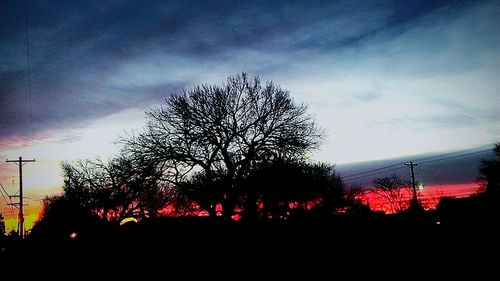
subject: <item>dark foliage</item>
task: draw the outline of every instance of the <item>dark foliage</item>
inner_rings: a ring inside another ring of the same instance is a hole
[[[52,240],[57,240],[62,241],[71,239],[71,234],[75,233],[81,240],[81,236],[85,236],[89,235],[89,232],[96,230],[98,224],[99,218],[77,200],[69,198],[63,195],[64,196],[58,196],[46,197],[43,201],[43,210],[38,221],[34,226],[30,235],[33,239]]]
[[[471,228],[484,232],[486,227],[489,231],[500,228],[500,206],[499,202],[500,196],[500,143],[496,143],[493,150],[496,156],[496,159],[483,160],[479,169],[480,174],[479,179],[480,183],[484,186],[484,191],[473,196],[464,198],[442,198],[438,205],[437,210],[440,220],[445,224],[456,226],[462,229]]]
[[[496,158],[489,160],[483,160],[480,167],[480,174],[479,181],[484,185],[484,189],[486,194],[499,197],[500,193],[500,143],[496,143],[493,150],[495,154]]]
[[[5,223],[4,219],[3,214],[0,213],[0,237],[3,237],[5,234]]]
[[[332,214],[336,208],[343,204],[343,186],[341,178],[332,165],[321,163],[311,164],[301,161],[273,161],[275,162],[261,164],[258,168],[251,172],[248,178],[242,182],[243,188],[242,194],[246,218],[256,218],[254,217],[280,219],[287,218],[305,210],[310,210],[314,208]]]
[[[111,159],[106,163],[98,159],[93,161],[89,160],[79,161],[75,163],[62,163],[64,182],[63,190],[66,198],[79,204],[105,220],[116,220],[131,216],[137,217],[156,216],[158,211],[173,198],[175,191],[171,185],[163,179],[163,170],[154,163],[145,161],[139,158],[134,158],[129,155],[122,154],[122,156]]]
[[[297,159],[318,146],[322,134],[306,111],[307,107],[301,104],[296,104],[287,91],[269,82],[263,85],[258,77],[250,78],[244,74],[229,77],[225,85],[201,85],[167,98],[163,106],[149,110],[147,114],[148,122],[143,133],[124,139],[125,148],[130,154],[141,155],[163,165],[167,169],[170,180],[181,188],[188,188],[187,194],[205,194],[205,202],[199,202],[201,206],[210,208],[209,212],[214,215],[216,203],[222,203],[224,217],[231,217],[235,204],[238,185],[259,163],[271,161],[275,159]],[[198,188],[198,192],[191,192],[193,187],[197,187],[203,181],[203,188]],[[192,171],[199,171],[195,177],[188,181]]]

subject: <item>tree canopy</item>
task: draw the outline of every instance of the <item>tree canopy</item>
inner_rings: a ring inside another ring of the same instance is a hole
[[[63,189],[67,198],[80,204],[104,219],[111,220],[132,216],[140,217],[149,216],[156,216],[157,212],[172,198],[174,190],[168,182],[163,179],[163,170],[152,162],[142,161],[138,158],[132,158],[123,153],[120,157],[111,158],[107,163],[99,159],[93,160],[82,160],[72,163],[65,162],[61,164],[64,180]]]
[[[288,92],[270,82],[263,84],[258,77],[251,78],[245,73],[228,78],[224,85],[202,85],[169,96],[163,105],[152,109],[147,112],[148,121],[143,132],[124,139],[126,150],[130,153],[160,162],[167,168],[171,180],[180,186],[193,171],[203,172],[204,186],[209,188],[212,199],[212,214],[217,202],[222,202],[225,215],[230,216],[235,204],[234,200],[237,183],[248,175],[255,165],[275,159],[300,159],[319,145],[322,133],[310,116],[305,105],[295,103]],[[217,180],[217,185],[212,184]]]
[[[0,237],[4,236],[5,234],[5,223],[4,218],[1,212],[0,214]]]
[[[479,179],[484,185],[486,194],[499,196],[500,192],[500,143],[496,143],[493,150],[495,154],[496,158],[487,160],[483,160],[480,167],[480,174]]]

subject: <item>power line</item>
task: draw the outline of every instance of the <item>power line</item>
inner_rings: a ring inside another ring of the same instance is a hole
[[[491,151],[491,149],[486,149],[488,150],[483,150],[479,151],[456,155],[454,155],[442,157],[439,155],[437,156],[427,157],[419,159],[418,165],[419,164],[425,164],[444,160],[454,158],[464,157],[467,156],[482,153],[489,151]],[[379,171],[405,164],[402,162],[400,163],[399,163],[382,167],[365,171],[360,172],[346,176],[343,177],[343,179],[351,180],[355,178],[360,178],[361,178],[365,176],[360,177],[359,177],[360,175],[371,174],[366,176],[371,176],[373,171],[374,172]],[[385,171],[384,171],[380,173],[373,173],[373,175],[387,172],[392,171],[398,169],[393,169]],[[422,161],[427,159],[432,159],[434,160]],[[434,159],[436,157],[440,157],[442,158]]]
[[[29,34],[28,13],[28,5],[27,0],[25,0],[25,19],[26,41],[26,45],[27,63],[28,77],[29,99],[30,121],[30,123],[32,142],[34,138],[33,122],[32,105],[32,96],[31,77],[30,56],[30,47]]]
[[[404,168],[405,167],[401,166],[396,168],[395,168],[378,172],[366,174],[367,175],[362,175],[345,179],[347,181],[351,181],[368,177],[373,177],[371,176],[387,173],[393,171],[400,170]]]
[[[427,169],[423,168],[418,170],[418,173],[416,170],[416,176],[417,174],[419,178],[427,178],[431,177],[436,174],[439,174],[439,177],[442,178],[448,176],[456,176],[457,174],[457,169],[463,168],[470,169],[476,168],[475,170],[477,174],[477,163],[469,163],[471,164],[463,165],[454,165],[456,164],[450,165],[428,166],[422,165],[422,167],[427,167]],[[471,177],[473,176],[471,171]]]
[[[36,201],[43,201],[43,199],[39,199],[27,196],[25,196],[23,197],[29,200]]]
[[[1,183],[0,182],[0,186],[2,189],[1,188],[0,193],[4,199],[5,203],[6,201],[6,206],[8,206],[11,214],[13,216],[15,216],[13,208],[12,201],[10,196],[5,189]],[[9,201],[7,201],[6,196],[5,198],[4,193],[9,197]]]
[[[3,187],[3,186],[0,182],[0,186],[2,187],[2,190],[0,190],[0,193],[7,205],[10,203],[8,202],[6,196],[5,198],[4,191],[5,193],[8,197],[8,194]]]
[[[454,158],[458,158],[473,155],[478,154],[490,151],[492,150],[490,149],[486,150],[484,150],[473,152],[457,155],[448,156],[432,160],[420,162],[417,163],[419,164],[424,164],[436,162]]]
[[[6,160],[6,162],[11,162],[16,163],[19,167],[19,203],[15,203],[19,205],[19,229],[18,227],[19,235],[22,239],[23,238],[24,228],[24,224],[23,203],[23,183],[22,178],[23,180],[22,171],[22,166],[27,163],[31,162],[35,162],[35,159],[25,160],[22,159],[20,156],[18,160]]]
[[[461,150],[447,153],[443,152],[443,153],[437,155],[421,157],[422,158],[413,159],[414,162],[418,163],[421,161],[433,160],[434,158],[438,158],[443,157],[443,155],[451,156],[460,155],[466,153],[470,153],[466,151],[469,151],[473,149],[463,149],[465,150]],[[486,145],[485,145],[474,148],[475,149],[485,148],[486,149],[480,151],[488,151],[492,149],[492,144],[488,144]]]
[[[346,176],[343,177],[344,179],[357,176],[360,175],[369,173],[382,170],[385,169],[402,165],[403,163],[397,163],[392,165],[386,166],[379,168],[374,169],[366,171],[353,174]]]

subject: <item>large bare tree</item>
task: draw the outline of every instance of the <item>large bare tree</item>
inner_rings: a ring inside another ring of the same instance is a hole
[[[219,202],[223,204],[223,215],[231,216],[234,205],[234,195],[236,183],[248,174],[252,167],[261,162],[276,159],[287,159],[300,158],[319,145],[322,133],[308,114],[306,105],[295,103],[288,92],[270,82],[263,84],[258,77],[251,78],[245,73],[229,77],[225,85],[203,85],[169,96],[163,105],[147,111],[148,122],[143,133],[127,137],[124,141],[129,152],[161,162],[168,167],[170,179],[178,183],[193,171],[202,172],[207,187],[217,185],[211,196],[214,202],[208,212],[215,215],[215,204]]]

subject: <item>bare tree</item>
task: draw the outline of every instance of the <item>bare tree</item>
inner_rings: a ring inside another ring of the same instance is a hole
[[[408,181],[404,181],[396,175],[392,175],[388,177],[378,178],[373,181],[374,185],[375,191],[378,194],[387,201],[393,211],[397,213],[401,212],[409,207],[409,196],[411,189],[411,183]]]
[[[350,204],[354,204],[361,203],[361,198],[366,195],[364,194],[366,193],[364,188],[360,185],[354,184],[356,185],[351,185],[343,189],[343,196],[346,203]]]
[[[322,133],[307,113],[307,107],[302,104],[296,104],[290,96],[288,91],[284,90],[270,82],[263,85],[258,77],[251,78],[244,74],[228,77],[226,85],[201,85],[167,98],[164,105],[147,111],[148,122],[143,133],[123,139],[128,151],[137,155],[142,155],[162,163],[169,168],[169,175],[178,183],[186,177],[191,170],[203,172],[206,186],[214,186],[213,182],[218,181],[217,191],[213,190],[213,201],[210,213],[214,215],[216,202],[222,202],[224,216],[231,216],[234,205],[236,183],[247,175],[253,166],[260,162],[279,158],[284,159],[299,158],[318,146]]]
[[[104,219],[117,219],[129,216],[156,216],[157,212],[172,198],[174,191],[168,183],[162,179],[163,170],[152,162],[142,161],[122,155],[105,162],[99,159],[93,160],[81,160],[71,164],[66,162],[61,164],[65,181],[63,188],[66,197],[79,203]]]

